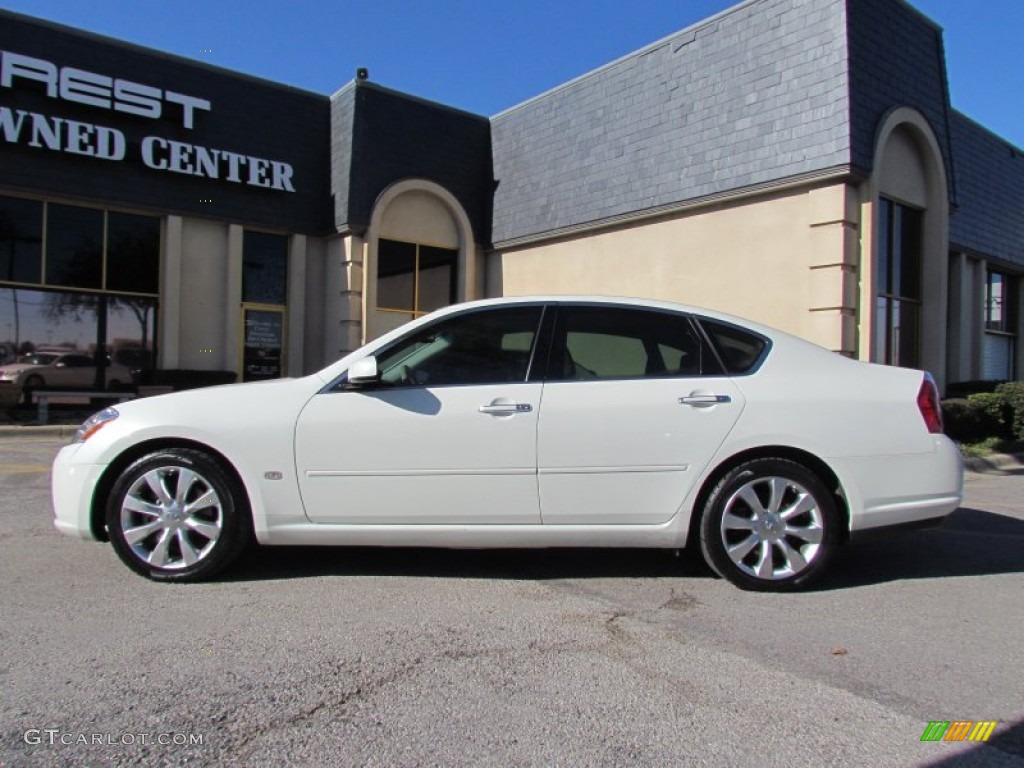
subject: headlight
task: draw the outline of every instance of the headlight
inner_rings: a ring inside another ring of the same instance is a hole
[[[94,414],[85,421],[76,431],[73,438],[72,443],[80,443],[86,440],[107,424],[119,417],[119,412],[113,407],[108,407]]]

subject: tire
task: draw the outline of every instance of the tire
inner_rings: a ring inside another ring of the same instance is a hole
[[[816,474],[801,464],[783,458],[765,458],[748,461],[732,469],[716,484],[703,509],[700,530],[702,552],[710,567],[721,576],[742,589],[761,591],[792,591],[807,587],[825,570],[841,539],[841,517],[834,497]]]
[[[165,449],[142,457],[125,469],[115,482],[107,501],[106,520],[110,540],[120,559],[132,570],[155,581],[176,582],[194,582],[211,578],[229,566],[253,539],[251,513],[245,492],[238,480],[215,459],[203,451],[188,449]]]

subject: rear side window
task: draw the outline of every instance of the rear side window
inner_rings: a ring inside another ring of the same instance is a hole
[[[683,377],[706,375],[708,353],[700,335],[685,315],[620,307],[562,305],[559,309],[548,376],[550,380],[574,380],[632,378]]]
[[[753,372],[759,367],[770,345],[766,338],[747,330],[728,324],[704,318],[697,319],[710,339],[729,374],[744,374]]]

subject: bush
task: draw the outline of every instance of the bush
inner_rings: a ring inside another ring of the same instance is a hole
[[[983,409],[991,420],[990,427],[991,431],[986,435],[1003,439],[1012,439],[1012,410],[1005,397],[996,391],[989,393],[978,393],[970,395],[967,399],[972,403]]]
[[[1024,440],[1024,381],[1005,382],[997,387],[995,394],[1000,397],[1007,415],[1008,436],[1017,440]]]
[[[953,440],[964,443],[977,443],[987,438],[1001,434],[1002,426],[998,418],[994,416],[988,403],[972,398],[946,399],[942,404],[944,431]]]

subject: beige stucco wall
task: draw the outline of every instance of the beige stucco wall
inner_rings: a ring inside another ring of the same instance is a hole
[[[161,259],[160,344],[160,367],[205,370],[229,370],[240,373],[242,333],[242,277],[244,228],[239,225],[203,219],[168,216],[165,220]],[[339,314],[338,295],[327,296],[324,287],[327,245],[325,240],[292,234],[289,238],[288,279],[285,349],[285,375],[299,375],[321,367],[325,361],[337,358],[328,356],[326,347],[327,323],[325,303],[331,299],[334,314]]]
[[[360,299],[363,303],[361,341],[369,341],[412,319],[413,314],[377,311],[376,257],[379,240],[385,238],[455,249],[459,252],[457,299],[463,302],[483,295],[482,251],[474,240],[473,231],[467,215],[453,195],[438,184],[424,179],[408,179],[393,185],[383,192],[375,205],[365,243],[364,258],[360,259],[363,286]]]
[[[188,369],[211,370],[235,370],[238,365],[232,354],[236,343],[227,338],[225,307],[225,292],[227,283],[228,225],[219,222],[189,218],[182,221],[178,354],[178,367]]]
[[[949,204],[946,172],[938,142],[927,120],[915,110],[905,106],[891,111],[881,123],[876,140],[876,162],[873,175],[861,187],[864,254],[861,287],[861,304],[865,309],[860,328],[861,358],[880,361],[881,351],[873,348],[875,334],[874,317],[871,312],[878,289],[878,280],[874,272],[881,234],[875,225],[879,197],[883,196],[920,209],[923,213],[921,335],[920,366],[932,373],[942,392],[951,372],[947,370],[948,284],[950,271],[948,234]],[[951,367],[955,370],[959,368],[955,358]]]
[[[855,190],[843,184],[786,191],[711,208],[704,208],[670,218],[492,254],[487,262],[486,289],[488,296],[580,293],[633,296],[679,301],[735,314],[787,330],[838,351],[855,352],[856,268],[860,256],[857,223],[859,207]]]

